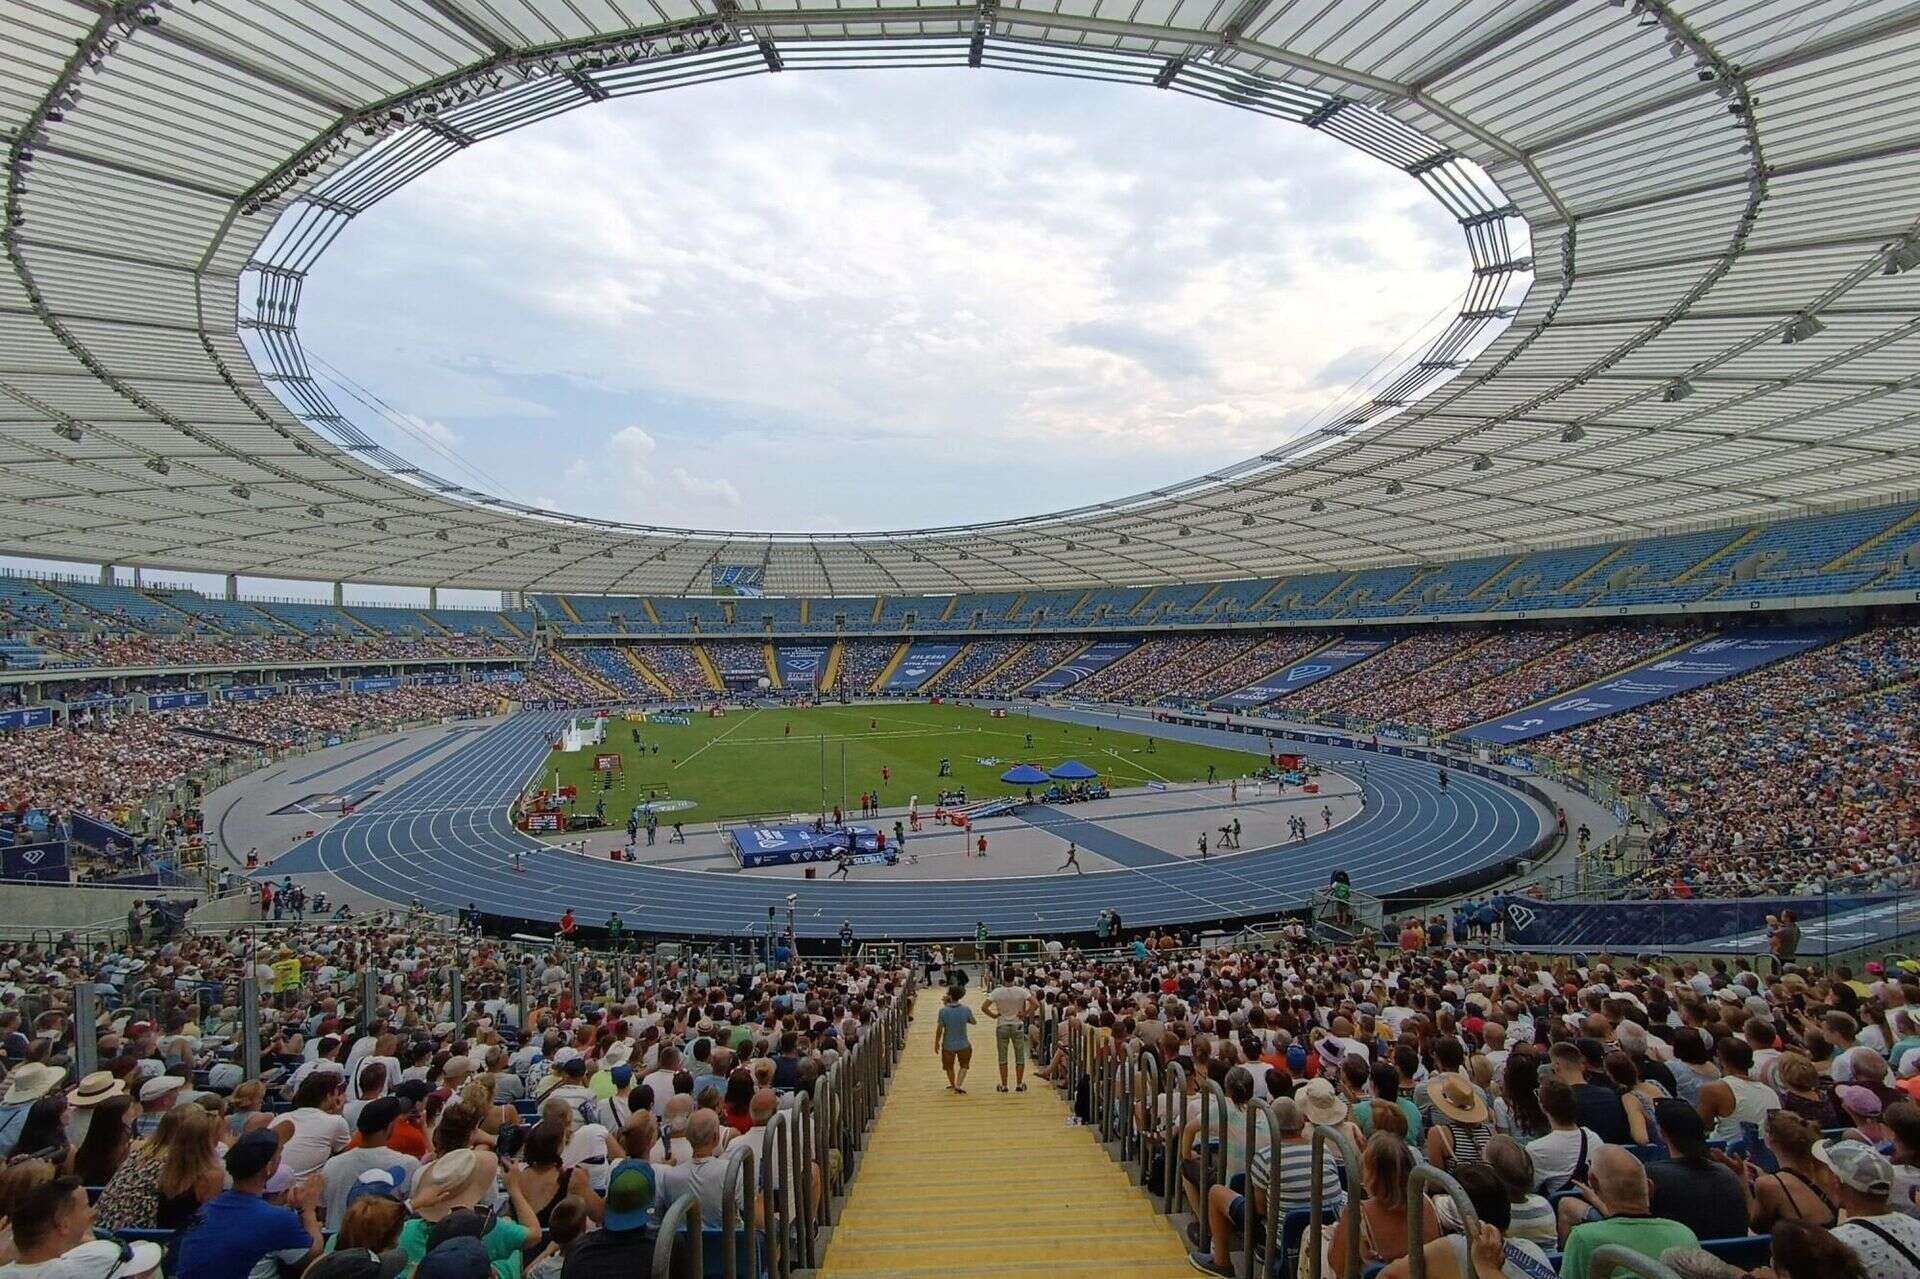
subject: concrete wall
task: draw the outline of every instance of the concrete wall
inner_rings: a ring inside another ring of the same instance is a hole
[[[96,925],[124,926],[127,913],[135,903],[156,897],[198,899],[203,895],[193,890],[147,888],[56,886],[0,882],[0,918],[9,936],[21,935],[25,930],[44,928],[57,930],[78,929]]]

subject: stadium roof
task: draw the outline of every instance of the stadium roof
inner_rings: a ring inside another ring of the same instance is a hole
[[[1484,0],[1166,0],[776,5],[747,0],[234,0],[109,5],[88,0],[7,0],[0,54],[0,133],[7,143],[6,268],[0,271],[0,551],[19,555],[323,580],[588,591],[703,591],[716,564],[765,564],[768,591],[863,593],[1216,579],[1422,561],[1790,515],[1910,493],[1920,469],[1920,215],[1920,4],[1875,0]],[[1476,267],[1464,312],[1422,356],[1299,440],[1242,464],[1110,503],[993,524],[869,534],[748,534],[647,528],[536,511],[441,480],[391,454],[346,422],[308,374],[294,325],[303,278],[348,219],[452,153],[548,115],[618,96],[752,73],[901,66],[1019,69],[1188,93],[1321,130],[1406,171],[1459,219]]]

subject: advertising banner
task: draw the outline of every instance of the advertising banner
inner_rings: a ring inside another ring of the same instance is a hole
[[[224,701],[239,702],[259,700],[276,696],[280,691],[277,685],[237,685],[227,687],[221,690],[221,696]]]
[[[147,695],[147,709],[154,712],[183,709],[204,708],[210,703],[209,693],[203,691],[190,691],[186,692],[160,693]]]
[[[21,708],[0,713],[0,731],[45,727],[51,726],[53,722],[53,713],[50,708]]]
[[[825,646],[781,646],[775,648],[775,663],[782,685],[787,688],[808,688],[815,687],[825,667],[828,651]]]
[[[24,846],[8,847],[0,851],[0,879],[66,883],[69,878],[67,846],[64,842],[49,842]]]
[[[460,683],[460,676],[450,673],[421,673],[410,676],[407,681],[410,686],[421,687],[456,685]]]
[[[1464,737],[1496,744],[1519,742],[1638,708],[1754,670],[1836,640],[1847,632],[1839,628],[1794,627],[1734,631],[1703,640],[1668,656],[1466,731]]]
[[[1137,640],[1098,642],[1068,662],[1048,673],[1021,691],[1025,695],[1034,696],[1052,695],[1080,682],[1130,653],[1139,645]]]
[[[910,692],[916,690],[954,658],[965,645],[959,642],[926,642],[913,644],[880,691],[885,692]]]
[[[395,690],[403,686],[402,678],[394,675],[384,677],[365,677],[353,679],[350,683],[352,692],[361,693]]]
[[[1823,954],[1829,943],[1836,949],[1870,943],[1920,923],[1920,908],[1893,896],[1773,897],[1734,899],[1637,901],[1625,908],[1622,903],[1552,903],[1516,896],[1497,897],[1507,943],[1512,946],[1624,950],[1678,949],[1764,951],[1770,917],[1792,909],[1802,930],[1801,954]]]
[[[1343,640],[1262,679],[1212,702],[1212,707],[1229,711],[1247,711],[1266,704],[1288,694],[1311,685],[1379,653],[1391,645],[1391,639],[1380,638]]]
[[[337,693],[341,691],[341,683],[335,679],[328,681],[311,681],[288,685],[288,692],[304,696],[313,696]]]
[[[728,833],[741,866],[748,869],[769,866],[833,862],[841,851],[848,850],[856,855],[856,865],[863,854],[881,855],[879,832],[871,828],[855,827],[818,832],[809,826],[766,826],[734,829]]]

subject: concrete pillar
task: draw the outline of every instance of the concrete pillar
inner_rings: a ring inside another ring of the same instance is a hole
[[[83,982],[74,986],[74,1078],[82,1078],[98,1069],[97,1035],[97,1019],[100,1009],[100,992],[105,988],[99,984]]]
[[[437,610],[439,607],[438,590],[437,586],[429,588],[429,599],[428,606],[430,610]]]
[[[344,584],[341,582],[336,582],[332,584],[332,604],[336,607],[341,607],[344,603]]]
[[[261,1042],[260,993],[257,978],[249,976],[240,983],[242,1063],[248,1079],[259,1078],[261,1066]]]
[[[100,567],[98,578],[98,584],[105,586],[114,585],[114,565],[103,563]]]
[[[237,574],[226,574],[225,583],[224,598],[228,601],[237,601],[238,597],[237,589],[238,579]]]

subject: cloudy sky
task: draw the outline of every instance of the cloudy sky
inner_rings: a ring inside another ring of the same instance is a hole
[[[400,431],[336,391],[336,399],[392,447],[460,479],[449,453],[507,495],[543,506],[640,522],[761,529],[906,527],[1015,515],[1130,493],[1273,447],[1457,300],[1468,270],[1459,231],[1413,181],[1310,131],[1177,95],[1001,72],[813,73],[754,77],[586,108],[462,153],[357,220],[321,262],[305,291],[301,329],[311,350],[410,421]]]
[[[600,104],[464,151],[357,219],[319,263],[303,294],[302,334],[337,404],[373,436],[446,477],[544,507],[635,522],[743,529],[906,528],[1028,514],[1136,492],[1276,447],[1457,309],[1469,266],[1458,229],[1414,181],[1315,132],[1173,93],[1009,73],[953,71],[763,75]],[[324,586],[248,580],[244,592],[314,597]]]

